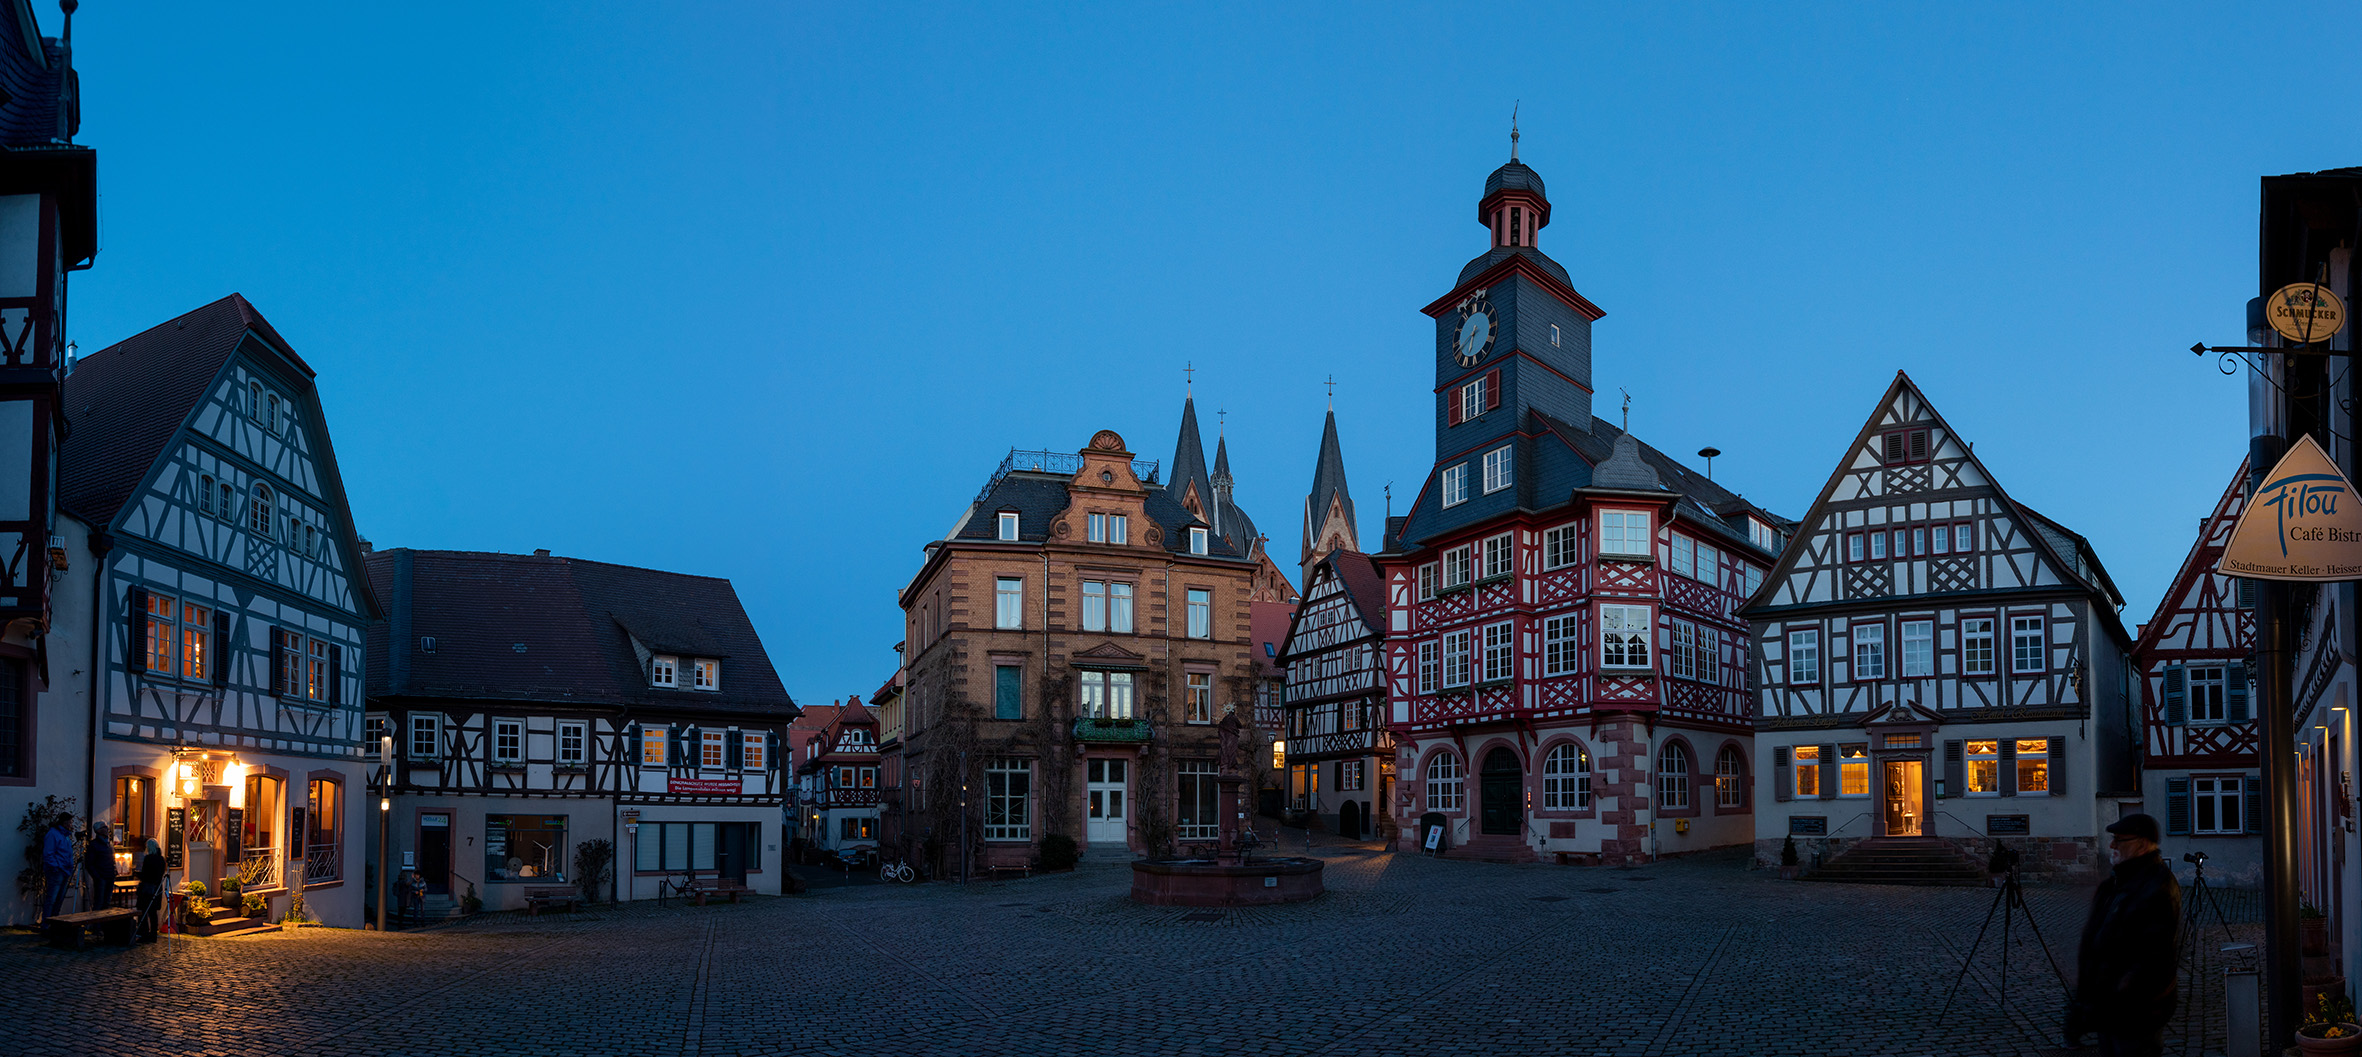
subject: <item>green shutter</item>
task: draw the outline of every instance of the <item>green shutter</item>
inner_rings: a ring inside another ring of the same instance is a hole
[[[2248,673],[2244,662],[2233,662],[2226,667],[2225,688],[2227,707],[2227,718],[2232,722],[2247,722],[2251,720]]]
[[[2167,778],[2167,808],[2166,831],[2169,835],[2188,835],[2191,831],[2191,816],[2192,808],[2189,778]]]
[[[2184,726],[2188,720],[2185,665],[2171,664],[2165,668],[2163,684],[2166,723],[2170,726]]]

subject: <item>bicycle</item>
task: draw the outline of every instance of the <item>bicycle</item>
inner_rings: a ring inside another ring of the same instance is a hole
[[[692,878],[686,874],[662,876],[658,882],[658,899],[660,908],[668,906],[671,895],[678,895],[685,898],[692,884]]]
[[[918,874],[911,864],[901,859],[885,860],[880,867],[879,874],[882,882],[911,884],[918,878]]]

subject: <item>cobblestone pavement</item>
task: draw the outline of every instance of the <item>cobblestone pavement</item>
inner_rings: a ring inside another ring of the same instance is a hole
[[[1329,894],[1309,904],[1218,913],[1131,905],[1122,864],[1092,864],[1071,874],[978,885],[850,886],[708,908],[645,905],[534,918],[494,914],[460,925],[392,935],[319,929],[241,939],[178,939],[127,951],[53,952],[21,932],[0,936],[0,980],[13,1000],[1,1052],[32,1054],[728,1055],[1215,1054],[2045,1054],[2057,1045],[2058,986],[2020,921],[2013,931],[2007,1006],[1998,1000],[1998,923],[1946,1021],[1936,1016],[1993,899],[1992,891],[1782,883],[1732,857],[1706,857],[1629,870],[1458,863],[1336,845],[1323,847]],[[2088,889],[2028,888],[2026,902],[2067,972]],[[2201,997],[2200,1031],[2178,1021],[2166,1052],[2193,1056],[2222,1050],[2219,983]],[[2250,904],[2232,900],[2233,929],[2253,941]],[[2200,947],[2220,947],[2219,926]]]

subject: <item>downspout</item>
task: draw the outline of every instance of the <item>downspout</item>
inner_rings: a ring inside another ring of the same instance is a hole
[[[90,666],[87,710],[89,715],[86,749],[86,798],[84,802],[87,817],[96,802],[96,770],[100,731],[100,715],[105,710],[100,695],[108,651],[102,641],[107,578],[104,557],[111,548],[111,538],[101,531],[87,536],[87,543],[93,554],[93,609],[90,640],[93,650]]]

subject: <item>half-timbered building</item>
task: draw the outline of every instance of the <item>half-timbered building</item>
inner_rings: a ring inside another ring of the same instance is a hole
[[[2187,852],[2204,853],[2211,877],[2248,887],[2262,884],[2262,784],[2258,767],[2258,726],[2252,705],[2253,593],[2246,583],[2215,570],[2247,498],[2248,468],[2244,463],[2199,526],[2193,546],[2150,620],[2137,630],[2133,664],[2140,682],[2144,750],[2141,785],[2145,804],[2163,805],[2165,861],[2188,877]]]
[[[1314,563],[1278,659],[1288,675],[1282,733],[1288,809],[1315,813],[1331,831],[1354,839],[1379,830],[1392,836],[1392,818],[1378,814],[1391,797],[1394,768],[1393,740],[1386,730],[1387,698],[1383,636],[1385,627],[1384,580],[1374,560],[1353,550],[1332,550]]]
[[[842,704],[810,709],[789,730],[799,805],[800,837],[808,846],[823,852],[875,855],[881,847],[881,818],[884,787],[883,762],[876,715],[856,696]]]
[[[1230,495],[1226,451],[1207,476],[1192,402],[1185,402],[1172,479],[1160,486],[1155,463],[1135,459],[1116,432],[1100,430],[1079,453],[1011,452],[944,538],[927,544],[925,563],[899,597],[906,617],[902,749],[911,832],[931,832],[956,854],[965,833],[971,865],[1026,864],[1048,833],[1071,836],[1093,854],[1131,855],[1215,838],[1217,723],[1228,711],[1250,712],[1258,687],[1276,675],[1253,635],[1257,603],[1293,604],[1295,593]],[[932,864],[939,874],[960,868],[957,857]],[[967,818],[959,813],[962,786],[970,791]]]
[[[1772,863],[1791,835],[1810,853],[1831,858],[1868,839],[1941,841],[1983,860],[1995,837],[2023,843],[2029,870],[2071,874],[2105,867],[2104,826],[2141,798],[2135,780],[2134,706],[2127,677],[2131,643],[2116,613],[2122,599],[2086,539],[2014,500],[1907,376],[1899,372],[1831,475],[1767,581],[1746,610],[1756,643],[1759,858]]]
[[[435,909],[473,894],[489,909],[521,909],[535,888],[577,888],[593,899],[653,899],[660,883],[693,875],[739,880],[755,891],[777,894],[784,873],[782,811],[791,772],[783,754],[786,727],[797,715],[731,583],[722,579],[554,556],[401,549],[377,550],[368,557],[369,576],[390,612],[371,632],[368,714],[370,737],[391,737],[392,808],[386,815],[392,869],[424,880]],[[610,842],[614,874],[604,885],[579,875],[577,852],[590,840]]]
[[[98,723],[95,805],[119,822],[131,847],[161,837],[176,882],[237,880],[282,913],[298,891],[318,920],[355,927],[363,914],[359,833],[366,775],[359,755],[365,626],[379,614],[361,570],[361,553],[311,368],[243,297],[232,295],[82,358],[63,389],[76,426],[60,457],[60,506],[85,526],[91,560],[74,562],[59,587],[91,598],[98,654],[81,674]]]
[[[73,800],[77,817],[95,800],[96,784],[89,781],[88,685],[65,673],[90,671],[88,596],[63,593],[58,579],[71,562],[88,561],[84,528],[58,514],[56,465],[66,418],[60,397],[66,361],[69,276],[91,264],[96,252],[96,152],[72,142],[79,119],[78,79],[66,41],[41,36],[31,0],[10,0],[0,12],[0,818],[22,819],[27,806],[50,795]],[[30,922],[40,896],[10,888],[0,896],[10,921]]]
[[[1492,243],[1425,312],[1434,319],[1436,462],[1404,518],[1390,520],[1378,563],[1386,581],[1386,674],[1398,770],[1393,812],[1409,848],[1440,826],[1448,854],[1515,860],[1544,856],[1623,863],[1751,840],[1745,625],[1736,612],[1776,553],[1784,522],[1592,414],[1591,324],[1603,316],[1535,242],[1551,214],[1540,176],[1513,159],[1490,176],[1476,211]]]

